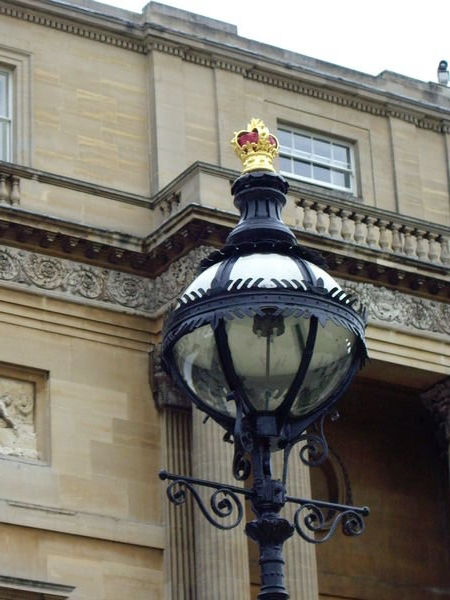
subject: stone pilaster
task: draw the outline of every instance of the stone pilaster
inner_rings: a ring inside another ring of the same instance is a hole
[[[248,543],[243,524],[235,529],[227,531],[219,530],[209,523],[196,507],[194,511],[195,535],[195,559],[197,594],[196,600],[250,600],[249,560],[248,555]],[[231,475],[233,454],[233,446],[222,441],[224,431],[210,419],[204,424],[204,415],[194,408],[193,413],[193,445],[192,468],[194,477],[238,485]]]
[[[166,374],[162,371],[160,357],[160,347],[156,346],[152,353],[150,378],[155,401],[161,412],[163,428],[162,465],[165,470],[177,474],[190,476],[192,471],[192,418],[190,404],[176,389]],[[165,513],[167,549],[165,553],[165,578],[166,600],[196,600],[195,579],[195,552],[193,510],[192,499],[188,493],[186,503],[177,507],[169,501],[165,494],[162,503]],[[168,488],[166,483],[162,489]]]
[[[195,581],[195,538],[192,501],[188,494],[187,502],[181,506],[176,506],[164,498],[163,502],[166,512],[167,528],[166,577],[166,584],[167,600],[196,600]],[[192,467],[191,462],[191,441],[192,425],[190,412],[167,407],[164,411],[166,468],[170,472],[183,475],[190,475]]]

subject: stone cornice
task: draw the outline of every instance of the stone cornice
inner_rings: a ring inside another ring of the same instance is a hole
[[[75,8],[68,5],[55,4],[49,3],[32,4],[28,1],[13,0],[0,0],[0,15],[16,18],[30,23],[47,27],[70,34],[143,54],[148,51],[148,45],[137,31],[130,35],[130,28],[127,29],[126,23],[116,22],[101,15],[95,15],[81,12],[75,17],[72,12]]]
[[[30,4],[30,0],[0,0],[0,14],[15,18],[135,52],[146,54],[152,51],[167,53],[199,65],[240,73],[243,77],[269,85],[378,116],[397,118],[413,124],[418,127],[439,132],[450,133],[450,111],[444,107],[388,91],[366,83],[335,75],[306,65],[289,63],[266,54],[259,54],[241,47],[204,39],[155,24],[128,21],[69,5],[44,2]],[[255,68],[256,57],[261,65]]]
[[[0,167],[0,235],[5,245],[63,258],[69,257],[84,264],[146,276],[154,277],[166,269],[169,264],[199,244],[222,246],[230,230],[237,221],[236,211],[215,208],[202,204],[187,202],[184,196],[184,185],[193,177],[204,175],[224,179],[224,191],[239,173],[203,163],[195,163],[144,205],[153,212],[153,231],[145,238],[75,222],[22,208],[20,204],[20,177],[9,173],[21,173],[25,169],[2,163],[8,170],[4,190],[2,186],[5,176]],[[297,207],[291,211],[290,219],[297,224],[294,230],[302,244],[327,253],[329,264],[336,274],[370,280],[426,295],[446,297],[450,290],[448,228],[366,206],[354,199],[313,189],[309,186],[294,184],[289,192]],[[12,189],[17,191],[12,205]],[[75,181],[77,190],[84,183]],[[98,195],[102,195],[104,188],[97,188]],[[61,185],[69,185],[66,177]],[[48,174],[42,173],[45,182]]]
[[[230,184],[240,175],[239,171],[199,161],[193,163],[171,182],[152,196],[139,195],[86,181],[9,162],[0,161],[0,174],[13,177],[27,179],[96,196],[146,208],[159,210],[166,214],[172,213],[168,206],[177,194],[186,180],[198,174],[203,173],[228,180]],[[401,219],[402,224],[414,228],[427,230],[431,228],[436,235],[450,235],[450,228],[371,206],[364,205],[362,199],[349,194],[304,183],[289,178],[289,195],[294,197],[296,202],[300,204],[302,200],[306,200],[321,203],[331,203],[341,210],[360,210],[372,216],[376,219],[391,220]],[[35,214],[41,220],[58,221],[61,225],[62,221],[46,215]],[[108,232],[125,238],[129,237],[122,232]],[[9,210],[9,206],[0,204],[1,210]],[[77,228],[83,228],[82,224],[70,223]],[[108,231],[97,228],[99,233]],[[19,212],[23,210],[16,206],[14,208]]]

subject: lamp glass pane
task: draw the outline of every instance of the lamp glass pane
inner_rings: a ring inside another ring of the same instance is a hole
[[[227,401],[226,397],[230,390],[225,379],[218,355],[213,331],[209,324],[196,329],[180,338],[174,346],[174,356],[178,370],[186,384],[203,403],[224,414],[235,417],[235,406],[234,402]]]
[[[291,414],[296,417],[310,413],[327,400],[338,388],[342,383],[350,368],[356,352],[356,336],[348,330],[328,320],[324,326],[319,325],[313,355],[307,373],[300,390],[291,408]]]
[[[282,402],[298,370],[306,343],[309,327],[309,319],[290,317],[274,317],[272,309],[265,309],[265,315],[231,320],[226,323],[226,329],[230,351],[235,370],[240,379],[248,399],[254,408],[258,411],[274,411]]]

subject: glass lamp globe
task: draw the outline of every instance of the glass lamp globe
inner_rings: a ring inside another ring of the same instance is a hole
[[[249,165],[257,164],[258,168],[241,176],[234,184],[235,204],[241,212],[241,220],[229,236],[225,248],[212,256],[199,276],[188,286],[166,324],[163,345],[163,364],[174,380],[196,405],[229,431],[234,432],[236,419],[249,419],[277,444],[279,440],[292,441],[342,394],[366,355],[364,339],[365,316],[352,308],[353,301],[327,272],[307,258],[292,233],[281,220],[281,208],[286,201],[287,184],[281,176],[260,168],[261,161],[245,158]],[[259,133],[254,131],[251,149],[255,146]]]

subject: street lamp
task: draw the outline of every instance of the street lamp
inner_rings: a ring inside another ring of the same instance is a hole
[[[259,600],[283,600],[289,598],[284,583],[282,545],[296,530],[305,540],[315,543],[329,539],[339,522],[347,535],[359,535],[364,529],[363,517],[369,509],[290,497],[286,492],[288,458],[293,445],[301,441],[306,442],[300,454],[306,465],[318,464],[326,458],[327,446],[323,431],[323,422],[367,356],[364,338],[365,312],[355,311],[354,302],[331,276],[318,265],[318,255],[298,245],[293,234],[281,219],[281,210],[286,201],[287,181],[273,169],[272,161],[278,152],[278,142],[259,119],[252,119],[247,130],[236,133],[232,143],[243,164],[243,173],[234,183],[231,189],[242,218],[229,235],[223,249],[212,253],[202,264],[200,274],[188,287],[166,322],[162,350],[162,365],[180,389],[191,398],[192,402],[226,430],[225,439],[234,444],[233,474],[237,480],[253,479],[250,489],[160,472],[160,478],[172,480],[167,490],[169,500],[182,505],[189,490],[210,522],[221,529],[231,529],[242,521],[243,509],[239,494],[250,501],[256,519],[246,524],[245,533],[260,545],[261,587]],[[278,451],[284,453],[282,479],[272,479],[271,454]],[[287,501],[298,505],[293,524],[278,515]],[[209,512],[195,489],[195,484],[213,489]],[[327,534],[320,535],[327,520]]]

